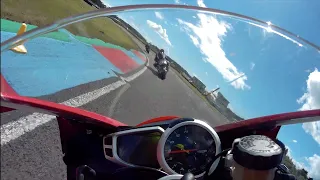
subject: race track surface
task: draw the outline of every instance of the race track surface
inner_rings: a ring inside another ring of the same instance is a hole
[[[117,77],[113,77],[97,80],[92,82],[61,90],[53,94],[41,96],[37,98],[61,103],[81,95],[96,91],[86,103],[79,103],[86,100],[79,100],[78,104],[80,108],[111,117],[129,125],[135,125],[143,121],[154,117],[166,115],[176,115],[186,117],[192,117],[205,120],[213,126],[229,123],[224,118],[224,117],[210,107],[198,96],[171,70],[168,73],[166,80],[160,80],[156,75],[156,71],[152,65],[155,54],[152,52],[146,56],[149,58],[149,64],[141,66],[136,70],[122,76],[126,79],[125,83],[115,89],[110,91],[106,86],[119,82],[121,78]],[[15,129],[11,133],[21,134],[13,138],[6,135],[9,140],[5,143],[1,142],[1,177],[3,179],[44,179],[48,180],[59,179],[66,179],[66,167],[62,161],[61,148],[58,129],[56,121],[37,116],[39,121],[36,124],[31,118],[30,113],[14,111],[1,114],[1,133],[6,125],[16,121],[17,123],[10,128]],[[144,45],[138,41],[136,41],[142,49]],[[3,134],[1,134],[1,140],[3,140]],[[135,78],[132,76],[138,74]],[[21,126],[23,129],[17,127]]]

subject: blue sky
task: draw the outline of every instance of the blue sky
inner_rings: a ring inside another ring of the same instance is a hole
[[[221,91],[230,102],[230,108],[244,118],[250,118],[279,113],[290,112],[299,110],[320,109],[320,53],[306,44],[293,39],[280,32],[276,32],[267,26],[263,27],[258,24],[245,22],[238,19],[214,15],[205,14],[193,11],[153,10],[119,15],[122,17],[154,44],[165,49],[168,54],[192,74],[194,74],[206,84],[209,90],[219,86]],[[301,36],[319,46],[320,42],[320,22],[320,10],[320,1],[314,0],[307,1],[303,0],[271,1],[264,0],[224,1],[210,1],[194,0],[190,1],[164,0],[160,3],[176,3],[210,7],[234,12],[254,17],[269,22]],[[290,148],[290,155],[298,166],[307,168],[312,176],[320,179],[320,152],[320,121],[316,122],[300,124],[283,127],[278,137]],[[105,3],[114,6],[134,4],[159,3],[155,1],[139,0],[132,1],[128,0],[118,1],[109,0]],[[242,75],[243,77],[231,83],[229,82]]]

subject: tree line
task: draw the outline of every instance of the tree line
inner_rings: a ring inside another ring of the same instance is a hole
[[[107,8],[107,6],[100,0],[83,0],[89,4],[93,3],[99,7],[100,8]]]
[[[293,162],[291,158],[287,155],[285,155],[283,159],[282,163],[287,166],[287,167],[290,171],[291,174],[295,175],[296,179],[299,180],[312,180],[312,178],[308,178],[308,171],[304,169],[298,169],[294,163]]]

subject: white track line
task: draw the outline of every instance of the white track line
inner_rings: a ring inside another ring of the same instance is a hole
[[[113,115],[115,108],[119,101],[122,95],[131,87],[130,84],[125,84],[118,92],[118,93],[114,99],[113,100],[110,107],[109,108],[108,115],[107,113],[108,117],[112,118],[113,116]]]
[[[33,130],[37,127],[46,123],[54,119],[56,116],[39,113],[34,113],[29,115],[10,122],[1,126],[1,146],[6,144],[11,141],[23,135],[24,134]],[[68,100],[59,104],[62,104],[73,107],[77,107],[82,106],[104,95],[109,93],[126,84],[126,82],[122,80],[113,83],[99,89],[83,94]],[[133,80],[142,74],[147,68],[145,67],[133,75],[123,79],[129,82]]]

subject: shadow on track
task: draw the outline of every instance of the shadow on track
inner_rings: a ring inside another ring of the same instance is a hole
[[[149,66],[145,66],[157,77],[158,77],[158,72],[156,70]]]

